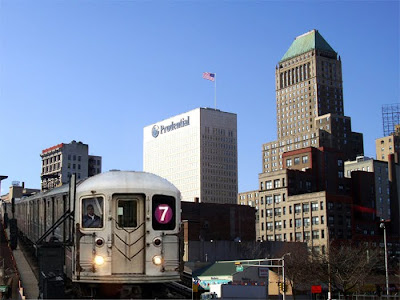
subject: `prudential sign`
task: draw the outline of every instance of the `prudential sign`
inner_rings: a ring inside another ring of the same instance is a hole
[[[157,138],[160,134],[164,134],[171,131],[190,125],[190,118],[188,115],[187,118],[183,118],[177,123],[173,122],[169,125],[166,126],[162,125],[154,125],[152,129],[152,136],[155,138]]]

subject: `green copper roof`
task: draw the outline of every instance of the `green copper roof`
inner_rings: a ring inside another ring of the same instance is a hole
[[[307,52],[314,49],[327,51],[337,53],[333,49],[325,40],[319,33],[316,29],[311,31],[297,37],[296,38],[280,61],[281,62],[297,56]]]

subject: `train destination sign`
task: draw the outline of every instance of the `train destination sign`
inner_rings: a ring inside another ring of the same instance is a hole
[[[155,217],[158,223],[162,224],[166,224],[170,222],[173,216],[173,214],[172,210],[170,206],[166,204],[161,204],[159,205],[158,205],[155,211]]]
[[[161,134],[162,134],[181,128],[190,125],[190,118],[191,117],[187,116],[187,119],[183,118],[178,122],[177,123],[173,122],[171,124],[166,126],[162,125],[154,125],[152,129],[152,135],[155,139],[156,138]]]

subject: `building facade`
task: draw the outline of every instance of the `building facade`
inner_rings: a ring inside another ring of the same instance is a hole
[[[42,150],[41,156],[42,160],[41,185],[42,192],[64,184],[68,183],[71,174],[76,173],[78,180],[83,179],[98,174],[102,172],[102,160],[101,156],[93,156],[89,155],[89,146],[80,142],[73,141],[68,144],[62,143],[46,149]]]
[[[357,213],[354,209],[363,205],[354,205],[355,201],[369,205],[365,199],[371,199],[372,191],[357,194],[357,201],[351,193],[352,184],[357,185],[372,179],[361,176],[357,182],[345,177],[344,162],[363,154],[363,135],[352,131],[350,117],[344,115],[343,96],[342,67],[340,57],[326,41],[317,30],[312,30],[296,38],[276,67],[276,88],[277,140],[262,145],[262,171],[259,175],[258,190],[238,195],[238,204],[254,206],[254,202],[244,201],[249,194],[258,194],[257,227],[257,239],[271,241],[305,242],[315,251],[324,253],[331,240],[350,240],[359,232],[368,235],[376,235],[376,224],[372,224],[375,214],[363,215],[363,220],[359,222],[352,217]],[[368,229],[368,223],[373,227]]]
[[[181,192],[183,201],[194,201],[197,197],[200,202],[221,203],[228,203],[233,204],[237,202],[238,179],[237,170],[237,118],[235,114],[209,108],[198,108],[193,110],[144,127],[143,160],[143,167],[144,171],[153,173],[165,178],[175,185]]]
[[[376,159],[379,160],[385,161],[387,162],[390,154],[394,154],[395,153],[399,154],[400,152],[400,124],[396,125],[395,126],[395,131],[389,135],[381,138],[376,139],[375,143],[376,145]]]
[[[376,214],[379,218],[384,219],[390,219],[391,214],[390,203],[391,203],[390,198],[390,187],[388,173],[388,163],[383,161],[375,160],[371,158],[360,156],[356,160],[352,161],[345,161],[345,175],[347,178],[351,178],[353,172],[357,171],[372,172],[374,177],[373,184],[375,192],[375,206]]]
[[[342,65],[340,57],[320,34],[317,30],[312,30],[296,38],[288,50],[279,62],[276,68],[276,95],[277,129],[278,140],[264,144],[262,149],[263,155],[263,172],[269,172],[283,169],[282,153],[307,147],[324,147],[338,149],[345,153],[346,159],[354,159],[359,155],[363,154],[363,139],[362,134],[351,131],[351,118],[344,115],[343,98]]]
[[[25,183],[23,181],[21,185],[19,181],[13,181],[11,186],[9,188],[9,193],[6,194],[1,196],[0,199],[6,203],[11,203],[12,199],[12,198],[16,199],[30,196],[36,193],[40,193],[40,189],[25,188]]]

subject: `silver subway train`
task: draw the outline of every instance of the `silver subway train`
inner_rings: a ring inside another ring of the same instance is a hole
[[[150,173],[127,171],[111,171],[88,178],[70,186],[62,186],[49,191],[15,201],[15,217],[18,222],[18,230],[25,239],[36,245],[42,242],[57,241],[65,245],[64,273],[78,297],[106,290],[114,297],[123,290],[129,290],[138,286],[147,289],[152,289],[151,284],[180,281],[182,259],[180,234],[181,216],[180,191],[165,179]]]

